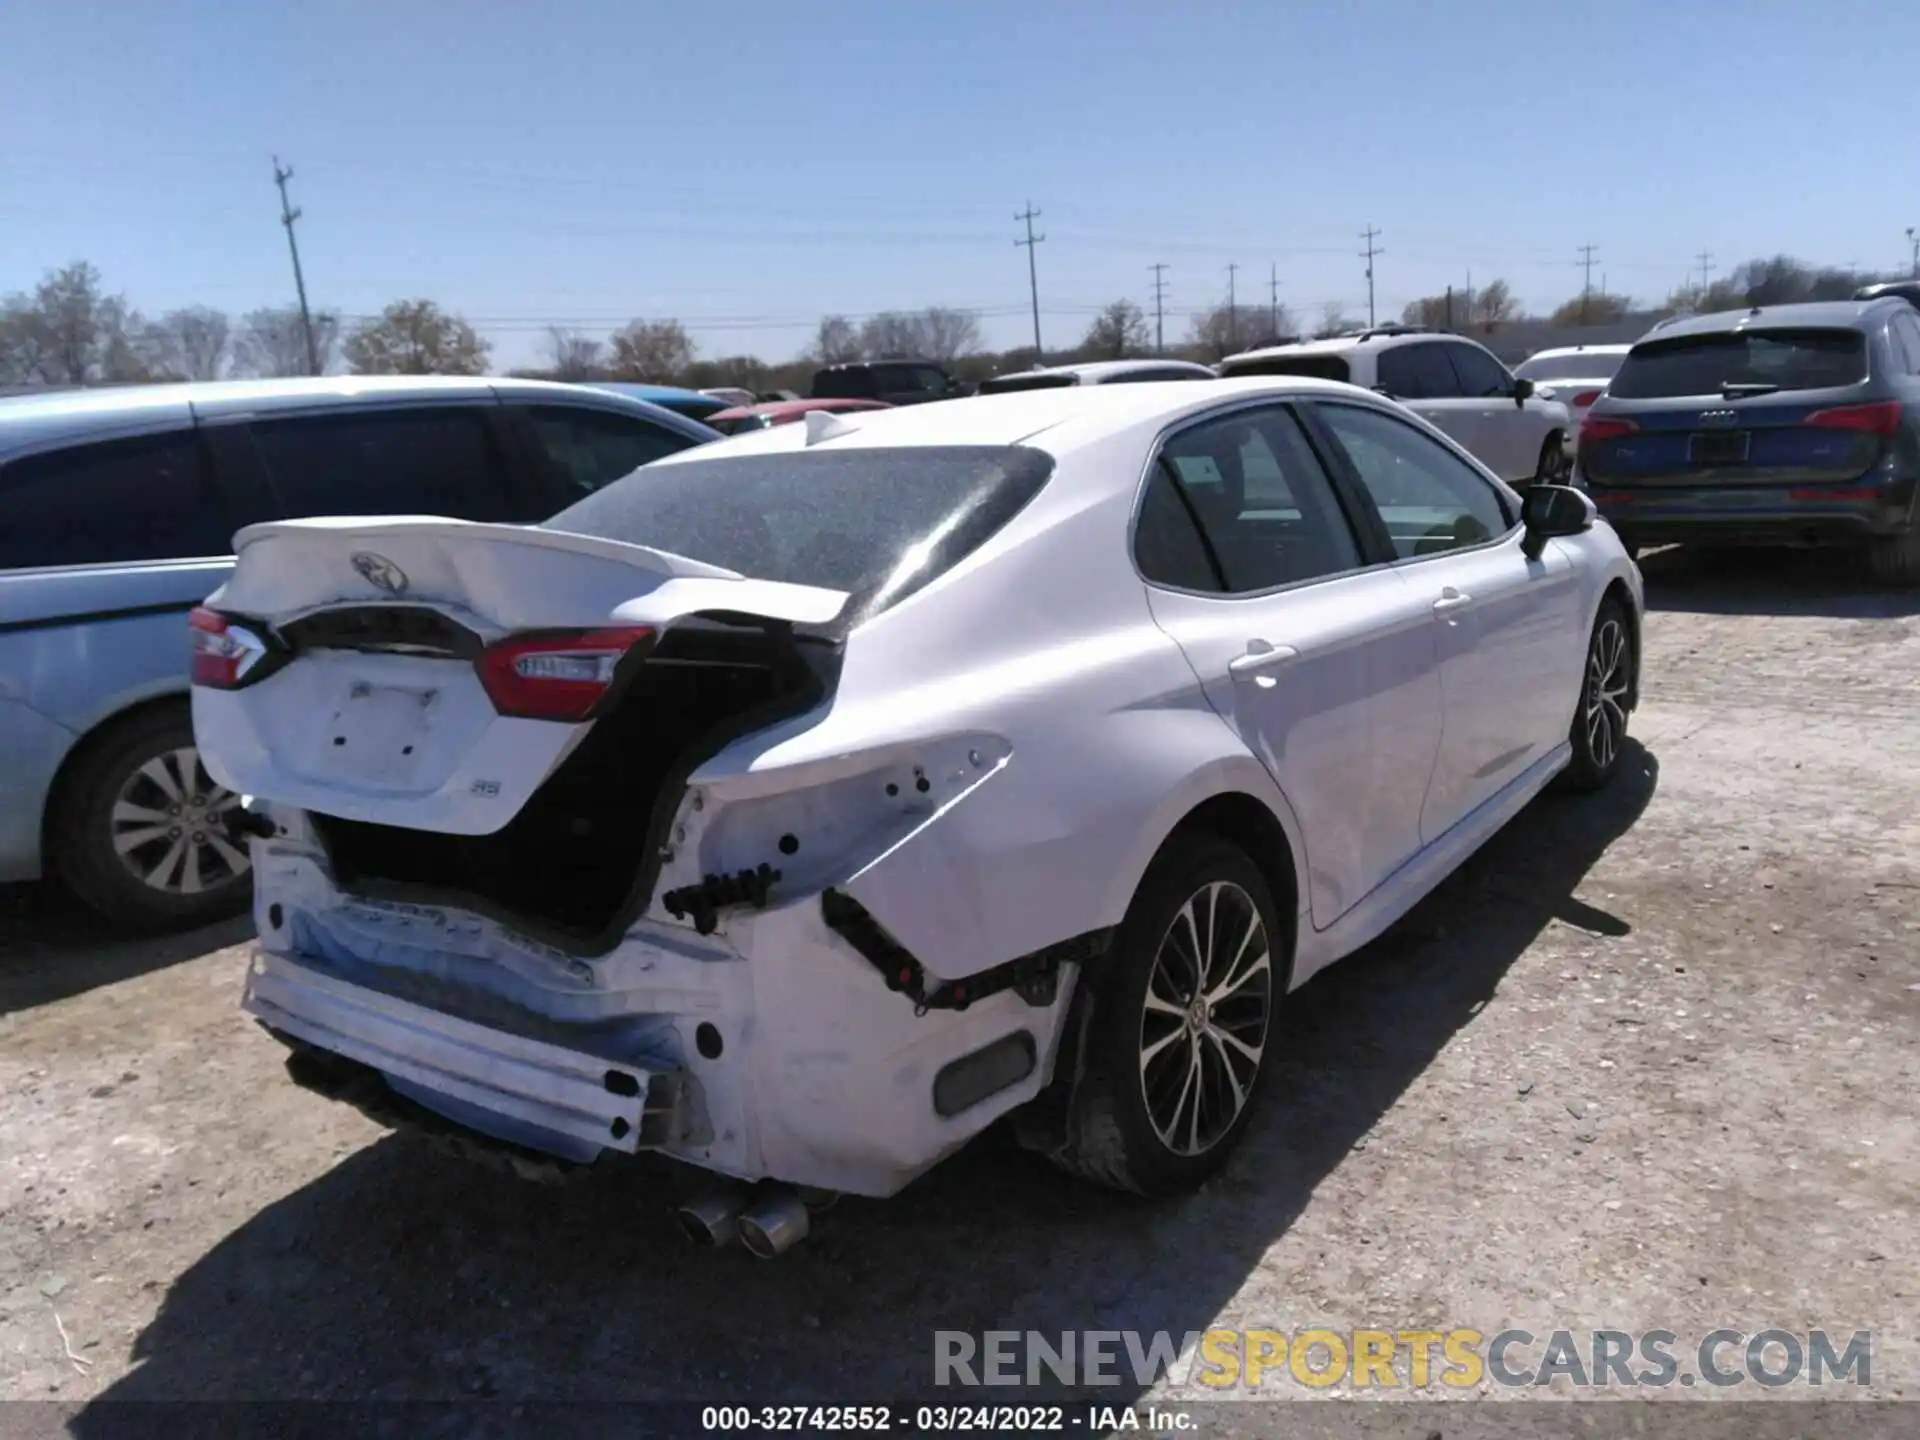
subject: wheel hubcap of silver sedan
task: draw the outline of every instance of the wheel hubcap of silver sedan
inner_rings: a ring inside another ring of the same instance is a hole
[[[1584,714],[1589,751],[1595,764],[1604,769],[1612,764],[1624,741],[1627,719],[1624,705],[1628,687],[1627,644],[1623,627],[1617,620],[1608,619],[1597,630],[1591,646],[1588,664]]]
[[[1140,1036],[1141,1085],[1148,1116],[1162,1144],[1182,1156],[1199,1156],[1219,1144],[1246,1106],[1261,1064],[1271,1009],[1273,975],[1268,935],[1258,908],[1246,890],[1229,882],[1212,882],[1191,896],[1175,917],[1161,941],[1149,975]]]
[[[116,798],[111,817],[114,849],[127,870],[148,887],[172,894],[193,895],[240,880],[250,869],[249,856],[226,834],[226,819],[242,797],[210,780],[194,747],[182,747],[157,755],[126,777]]]

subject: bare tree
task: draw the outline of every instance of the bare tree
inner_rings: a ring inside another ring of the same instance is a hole
[[[22,381],[61,385],[79,385],[146,378],[147,370],[135,339],[144,324],[121,297],[104,294],[98,269],[85,262],[75,262],[48,274],[30,296],[15,296],[6,303],[8,365],[20,369]]]
[[[173,311],[146,328],[141,340],[150,367],[156,374],[179,380],[204,381],[221,378],[230,348],[231,325],[225,313],[206,307],[196,306]]]
[[[832,314],[821,317],[810,353],[820,364],[828,365],[858,361],[863,355],[859,330],[843,315]]]
[[[12,386],[45,383],[41,365],[43,332],[31,303],[24,295],[13,295],[0,304],[0,384]]]
[[[1319,326],[1314,333],[1314,338],[1321,339],[1333,337],[1359,328],[1360,322],[1347,313],[1342,302],[1330,301],[1323,304]]]
[[[1194,317],[1189,330],[1188,346],[1208,362],[1216,362],[1228,355],[1269,343],[1271,326],[1268,307],[1221,305]]]
[[[236,374],[264,377],[303,376],[309,374],[309,360],[300,311],[294,307],[257,309],[244,316],[232,343],[232,368]],[[339,339],[340,317],[333,311],[316,311],[311,314],[316,351],[322,373],[331,369]]]
[[[1122,299],[1108,304],[1091,323],[1081,342],[1081,352],[1098,359],[1121,359],[1144,353],[1149,348],[1150,334],[1142,308],[1130,300]]]
[[[696,358],[696,346],[680,321],[671,319],[652,321],[635,319],[611,336],[609,369],[615,378],[628,381],[670,383],[677,382]]]
[[[865,359],[900,359],[919,358],[926,342],[921,317],[903,312],[884,312],[870,317],[862,324],[860,332],[860,349]]]
[[[438,374],[475,375],[485,373],[492,349],[463,318],[443,312],[434,301],[418,299],[390,303],[378,318],[362,322],[348,338],[343,351],[353,374]]]
[[[1502,279],[1495,279],[1472,294],[1471,301],[1471,321],[1481,327],[1490,328],[1519,318],[1522,309],[1517,299],[1512,296],[1508,284]]]
[[[554,380],[574,382],[597,378],[603,367],[603,343],[561,326],[551,326],[548,331],[546,347],[551,364],[550,375]]]
[[[944,363],[949,363],[977,349],[981,340],[978,320],[972,312],[942,307],[930,307],[920,317],[920,357]]]
[[[1572,297],[1555,309],[1549,317],[1549,323],[1556,326],[1573,327],[1584,325],[1606,325],[1618,323],[1632,313],[1633,303],[1630,297],[1597,292]]]

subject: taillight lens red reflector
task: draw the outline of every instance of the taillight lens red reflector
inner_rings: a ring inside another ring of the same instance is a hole
[[[1898,432],[1902,417],[1902,406],[1897,400],[1828,408],[1816,411],[1806,417],[1803,423],[1809,427],[1841,429],[1885,436]]]
[[[196,607],[190,612],[188,621],[193,643],[190,677],[192,684],[218,689],[235,689],[267,653],[266,643],[251,630],[227,616],[206,607]]]
[[[1589,390],[1578,393],[1572,397],[1572,405],[1578,408],[1589,407],[1595,403],[1605,391],[1599,390]]]
[[[1579,433],[1579,443],[1584,446],[1608,439],[1637,433],[1640,427],[1631,420],[1608,417],[1597,417],[1590,414],[1582,421]]]
[[[1822,501],[1843,502],[1873,501],[1882,493],[1872,489],[1853,488],[1840,489],[1798,488],[1789,491],[1790,499],[1797,502],[1818,502]]]
[[[507,717],[576,722],[586,719],[611,687],[619,666],[634,646],[655,633],[650,626],[515,635],[489,646],[476,661],[479,678],[497,713]]]

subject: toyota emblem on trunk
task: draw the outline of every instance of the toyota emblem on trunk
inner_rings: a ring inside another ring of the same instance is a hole
[[[351,555],[351,565],[366,581],[392,595],[399,595],[408,589],[409,581],[404,571],[386,557],[368,552],[362,552]]]

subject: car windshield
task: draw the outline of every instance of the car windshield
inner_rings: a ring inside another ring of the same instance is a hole
[[[1637,345],[1613,379],[1609,392],[1617,399],[1645,399],[1717,394],[1727,387],[1761,386],[1779,390],[1810,390],[1852,386],[1868,378],[1864,334],[1844,329],[1797,330],[1771,329],[1672,338]]]
[[[1009,392],[1052,388],[1071,387],[1077,382],[1077,377],[1072,374],[1019,374],[995,377],[982,382],[978,388],[978,393],[982,395]]]
[[[1573,380],[1608,380],[1620,369],[1626,352],[1583,352],[1575,354],[1529,358],[1515,369],[1515,376],[1539,383]]]
[[[1230,378],[1260,375],[1295,375],[1344,382],[1350,381],[1350,372],[1347,362],[1335,354],[1305,354],[1296,356],[1274,356],[1235,363],[1223,372]]]
[[[934,579],[984,542],[1040,491],[1053,471],[1050,455],[1020,446],[928,446],[705,457],[698,462],[638,470],[551,517],[540,528],[654,547],[761,579],[847,591],[855,596],[848,623],[878,613]]]

